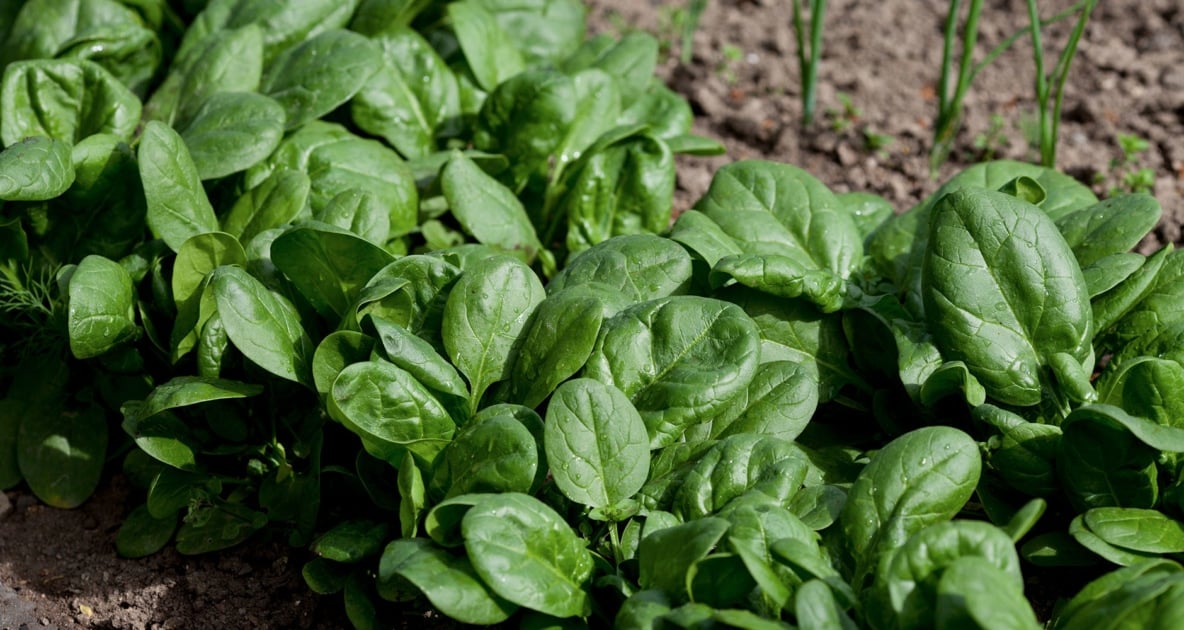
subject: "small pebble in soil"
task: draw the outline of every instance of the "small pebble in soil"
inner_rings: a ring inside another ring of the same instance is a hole
[[[4,493],[0,492],[0,521],[13,512],[13,506],[8,496]]]

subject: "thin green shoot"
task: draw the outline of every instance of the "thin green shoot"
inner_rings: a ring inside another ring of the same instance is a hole
[[[1096,5],[1096,0],[1085,0],[1073,6],[1079,9],[1077,21],[1050,75],[1045,74],[1041,33],[1043,23],[1039,17],[1036,0],[1027,0],[1028,10],[1036,74],[1035,87],[1039,118],[1041,165],[1054,168],[1056,159],[1056,145],[1059,134],[1064,89],[1070,67],[1082,34]]]
[[[691,62],[693,55],[693,37],[698,27],[701,16],[707,5],[707,0],[689,0],[686,9],[685,18],[681,25],[680,62],[685,65]]]
[[[822,46],[822,36],[826,6],[825,0],[809,0],[809,38],[807,46],[806,18],[803,14],[802,5],[806,0],[793,0],[793,28],[797,43],[799,70],[801,81],[802,127],[809,126],[813,121],[816,104],[816,93],[817,75]]]

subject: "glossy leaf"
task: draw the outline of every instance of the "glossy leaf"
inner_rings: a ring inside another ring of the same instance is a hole
[[[560,385],[548,405],[545,429],[545,444],[552,475],[557,486],[573,502],[592,507],[608,507],[633,496],[645,483],[649,470],[649,440],[644,422],[625,395],[614,387],[589,379],[575,379]]]
[[[203,180],[221,178],[244,170],[267,158],[279,144],[283,135],[285,114],[279,103],[265,96],[249,92],[220,92],[210,96],[196,110],[179,132],[192,158],[199,177]]]
[[[199,173],[182,138],[168,126],[156,121],[150,121],[143,130],[137,155],[147,203],[147,222],[154,235],[164,240],[174,251],[178,251],[185,241],[196,235],[217,230],[218,226],[214,211],[201,184]]]
[[[11,63],[4,70],[0,93],[0,109],[6,113],[0,123],[0,139],[7,148],[31,136],[42,136],[73,144],[91,135],[102,133],[112,134],[125,140],[130,139],[140,121],[142,108],[139,98],[101,66],[86,59],[36,59]]]
[[[261,81],[260,91],[279,102],[286,115],[285,129],[294,129],[311,120],[321,117],[347,101],[358,92],[382,62],[378,48],[366,38],[350,31],[331,29],[322,32],[284,51],[271,63]]]
[[[211,273],[209,284],[217,303],[217,309],[230,341],[249,359],[272,374],[291,381],[312,385],[310,365],[313,351],[310,339],[301,325],[297,312],[286,299],[269,291],[264,285],[240,268],[223,266]]]
[[[518,606],[498,596],[482,580],[466,557],[455,555],[434,545],[428,540],[411,538],[393,541],[383,553],[379,569],[380,578],[385,579],[397,575],[409,581],[419,588],[438,610],[461,623],[486,625],[499,623],[509,618]]]
[[[130,278],[125,270],[118,264],[100,256],[92,255],[83,259],[71,277],[68,288],[69,300],[68,325],[70,350],[76,358],[85,359],[99,356],[139,335],[134,308],[134,289]]]
[[[0,200],[13,201],[36,201],[52,199],[62,194],[70,187],[75,177],[74,167],[68,143],[42,136],[34,136],[13,144],[0,152]]]
[[[21,473],[29,487],[40,500],[51,506],[61,508],[74,508],[86,501],[98,486],[103,469],[108,443],[107,420],[103,409],[97,406],[89,406],[79,411],[60,409],[40,417],[23,419],[17,437],[17,461]]]

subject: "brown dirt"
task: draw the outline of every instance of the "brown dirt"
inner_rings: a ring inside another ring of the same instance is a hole
[[[1024,131],[1034,110],[1031,49],[1026,39],[979,74],[967,97],[965,123],[949,162],[931,179],[928,158],[946,2],[935,0],[830,0],[818,87],[818,116],[814,127],[800,128],[799,84],[788,3],[783,0],[715,0],[709,4],[694,40],[693,63],[679,66],[673,55],[662,65],[661,74],[690,99],[698,117],[696,132],[724,141],[729,155],[721,158],[684,158],[680,163],[677,208],[686,209],[705,191],[713,171],[730,159],[763,158],[796,164],[838,191],[858,190],[879,193],[902,211],[936,188],[941,179],[985,156],[974,144],[992,129],[992,116],[1001,121],[993,144],[995,157],[1034,159]],[[23,490],[0,494],[0,630],[27,628],[330,628],[347,627],[338,598],[318,598],[305,590],[299,571],[303,557],[282,545],[256,541],[226,552],[190,558],[168,551],[137,561],[120,560],[114,553],[114,539],[120,520],[132,506],[125,483],[116,475],[83,507],[70,511],[45,508]],[[1184,7],[1176,0],[1107,0],[1097,9],[1072,67],[1060,136],[1058,166],[1105,194],[1127,168],[1148,167],[1155,171],[1154,193],[1164,206],[1164,218],[1153,241],[1180,243],[1184,192]],[[669,20],[681,2],[593,0],[592,28],[615,33],[640,27],[674,42]],[[983,10],[979,55],[1026,22],[1023,0],[991,0]],[[1118,133],[1138,134],[1151,144],[1130,166],[1111,166],[1120,155]],[[1044,39],[1053,60],[1063,44],[1067,23],[1050,29]],[[1070,0],[1041,2],[1045,16],[1072,4]],[[880,134],[892,141],[881,149],[868,148],[868,134]],[[843,115],[843,94],[855,108]]]

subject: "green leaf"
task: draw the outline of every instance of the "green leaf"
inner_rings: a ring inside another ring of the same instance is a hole
[[[809,463],[804,453],[790,442],[758,434],[739,434],[717,441],[695,461],[691,464],[674,496],[671,510],[681,519],[689,520],[714,514],[725,508],[731,502],[752,489],[778,502],[786,502],[797,492],[805,479]]]
[[[1079,510],[1095,507],[1113,506],[1150,508],[1155,505],[1158,495],[1156,462],[1161,446],[1180,446],[1181,429],[1156,425],[1146,420],[1130,416],[1117,407],[1095,404],[1079,407],[1066,417],[1061,426],[1063,433],[1056,462],[1064,493]],[[1153,444],[1145,444],[1144,437]]]
[[[187,239],[178,250],[173,266],[171,286],[175,304],[182,305],[191,300],[200,300],[206,276],[215,269],[223,265],[245,265],[247,261],[246,253],[239,241],[230,234],[219,232],[208,232]]]
[[[968,435],[954,428],[934,426],[915,430],[893,440],[876,453],[869,464],[860,473],[852,486],[840,518],[840,527],[855,565],[853,586],[860,590],[865,576],[876,567],[880,556],[903,544],[912,534],[930,525],[952,518],[971,497],[981,472],[981,461],[977,445]]]
[[[0,123],[0,139],[7,148],[31,136],[44,136],[72,145],[89,136],[106,132],[126,140],[130,139],[140,121],[142,103],[136,96],[100,65],[84,59],[37,59],[11,63],[5,68],[0,85],[0,108],[5,114]]]
[[[532,408],[538,407],[554,390],[558,385],[578,372],[584,365],[593,349],[604,318],[609,315],[608,306],[596,291],[573,287],[552,294],[542,301],[535,310],[521,336],[522,341],[513,357],[510,376],[510,399]]]
[[[1134,508],[1102,507],[1088,510],[1084,514],[1084,525],[1093,533],[1108,543],[1117,547],[1138,552],[1161,554],[1184,553],[1184,524],[1156,510]]]
[[[167,410],[219,400],[227,400],[255,396],[263,392],[263,386],[222,379],[212,379],[194,376],[178,376],[156,387],[130,417],[137,421],[143,420]]]
[[[399,494],[399,518],[402,538],[413,538],[417,536],[419,529],[419,523],[427,505],[426,491],[423,474],[415,463],[412,455],[408,452],[399,467],[397,482]]]
[[[381,552],[392,532],[388,523],[360,519],[339,522],[313,542],[309,548],[312,552],[325,559],[343,563],[358,563]]]
[[[218,230],[218,225],[214,212],[202,186],[197,169],[182,138],[168,126],[156,121],[151,121],[144,127],[137,156],[147,204],[147,222],[154,235],[163,240],[176,252],[191,236]]]
[[[689,287],[692,273],[691,257],[677,243],[650,234],[616,236],[585,251],[572,260],[547,286],[548,293],[553,294],[566,288],[589,283],[598,283],[617,289],[628,297],[631,302],[638,302],[685,293]]]
[[[440,172],[440,183],[451,212],[465,230],[479,242],[505,251],[529,264],[543,247],[538,238],[522,203],[510,190],[488,175],[469,158],[459,151],[454,151],[451,158]]]
[[[434,545],[428,540],[411,538],[393,541],[384,551],[379,568],[380,579],[389,579],[396,574],[409,581],[422,591],[435,608],[452,619],[467,624],[491,625],[505,621],[518,607],[494,593],[482,580],[466,557],[455,555]]]
[[[675,296],[638,304],[605,321],[599,338],[582,375],[616,387],[628,396],[645,421],[652,449],[676,442],[688,427],[707,421],[728,403],[729,399],[745,390],[755,374],[761,351],[756,325],[739,307],[721,301],[691,296]]]
[[[509,414],[474,418],[460,428],[435,461],[428,487],[430,497],[444,499],[472,493],[530,492],[533,488],[540,464],[539,449],[533,434],[521,421]]]
[[[385,361],[354,363],[343,369],[333,383],[328,403],[329,414],[359,436],[366,450],[373,456],[395,465],[401,461],[405,452],[410,451],[423,463],[431,463],[453,436],[455,426],[447,411],[435,397],[409,373]]]
[[[237,28],[217,30],[209,35],[194,52],[191,63],[186,63],[183,57],[173,64],[168,78],[153,94],[146,107],[153,118],[167,122],[177,121],[186,122],[212,96],[219,93],[254,92],[258,90],[263,72],[264,38],[267,34],[259,24],[247,24]]]
[[[353,234],[335,229],[323,229],[314,225],[305,225],[288,230],[272,242],[271,253],[274,264],[293,283],[304,298],[328,321],[335,322],[344,317],[367,282],[380,270],[393,261],[393,257],[378,247]]]
[[[76,177],[69,143],[41,136],[30,137],[12,145],[0,152],[0,200],[15,201],[38,201],[51,199],[64,193],[71,185]]]
[[[321,117],[347,101],[357,93],[381,64],[381,55],[377,46],[358,33],[330,28],[282,52],[269,66],[261,82],[260,91],[279,102],[286,114],[286,129],[294,129],[310,121]]]
[[[181,526],[176,535],[176,550],[183,555],[194,555],[212,552],[238,545],[267,524],[267,517],[240,504],[219,502],[214,505],[200,508],[190,513]]]
[[[659,589],[676,602],[688,601],[687,584],[687,573],[695,563],[705,557],[723,538],[730,527],[729,521],[720,518],[707,517],[663,529],[647,535],[642,539],[638,554],[640,572],[638,582],[643,589]]]
[[[325,397],[329,394],[333,382],[344,368],[352,364],[368,361],[374,348],[374,339],[361,333],[353,331],[339,330],[328,334],[318,345],[313,357],[312,366],[313,380],[318,394]]]
[[[211,273],[208,283],[217,303],[217,309],[230,340],[243,355],[267,371],[282,378],[311,386],[310,360],[313,350],[310,339],[302,327],[296,309],[282,296],[272,293],[260,282],[239,267],[222,266]]]
[[[281,142],[284,129],[284,110],[275,100],[259,94],[248,92],[219,92],[208,97],[196,110],[179,132],[192,158],[199,177],[203,180],[221,178],[244,170],[267,158]]]
[[[1144,236],[1158,224],[1162,211],[1159,203],[1150,195],[1137,193],[1116,196],[1065,215],[1056,221],[1056,225],[1073,251],[1079,265],[1084,268],[1107,256],[1128,252],[1137,246]]]
[[[386,358],[394,364],[407,371],[429,389],[464,400],[468,398],[467,387],[457,370],[445,359],[425,340],[413,334],[405,328],[378,316],[370,315],[364,322],[368,328],[372,328],[380,343]]]
[[[130,276],[119,264],[100,256],[92,255],[81,260],[70,278],[68,289],[69,303],[67,324],[71,351],[76,358],[85,359],[99,356],[139,335],[135,314],[135,293]]]
[[[944,359],[963,361],[991,396],[1011,405],[1028,406],[1041,402],[1043,373],[1053,355],[1062,352],[1074,357],[1087,372],[1093,368],[1093,322],[1084,280],[1073,254],[1049,217],[1041,210],[1005,194],[987,191],[959,191],[946,196],[931,212],[929,247],[924,259],[923,293],[926,319]]]
[[[130,512],[120,527],[116,539],[117,554],[125,558],[139,558],[149,556],[163,549],[172,538],[178,527],[178,520],[175,515],[161,519],[152,516],[145,505],[141,505]]]
[[[103,470],[108,441],[107,421],[103,409],[95,404],[78,411],[58,409],[44,415],[24,417],[17,435],[17,462],[21,473],[29,487],[40,500],[53,507],[74,508],[86,501],[98,486]]]
[[[338,593],[344,589],[348,578],[354,568],[348,565],[344,565],[318,557],[312,559],[305,563],[301,570],[302,576],[310,590],[319,595],[330,595]]]
[[[960,630],[968,628],[1012,628],[1018,630],[1036,630],[1042,627],[1023,592],[1022,584],[984,560],[974,557],[965,557],[957,560],[943,572],[937,585],[936,629]]]
[[[304,207],[309,197],[311,182],[307,174],[287,168],[279,168],[260,184],[243,194],[232,206],[221,222],[223,231],[239,237],[240,242],[249,242],[260,233],[270,229],[281,227],[294,219]]]
[[[462,526],[465,548],[476,572],[495,593],[516,604],[557,617],[587,617],[592,609],[588,589],[593,571],[593,561],[585,543],[552,508],[525,494],[504,493],[485,497],[464,515]],[[507,573],[504,567],[516,567],[512,573]]]
[[[510,37],[500,26],[493,15],[482,3],[471,0],[450,3],[447,7],[447,14],[456,33],[456,38],[479,85],[486,91],[490,91],[525,68],[525,63],[517,48],[511,44]]]
[[[644,422],[625,395],[615,388],[590,379],[577,379],[563,383],[555,392],[548,406],[544,442],[554,481],[564,495],[576,503],[592,507],[608,507],[635,495],[645,482],[649,471],[649,440]]]
[[[471,392],[471,410],[475,410],[488,386],[509,377],[509,360],[512,348],[534,309],[545,298],[545,292],[537,276],[525,265],[513,258],[499,257],[488,259],[478,266],[465,271],[451,291],[445,304],[442,324],[443,342],[451,360],[469,380]]]
[[[351,102],[351,117],[361,130],[382,137],[408,159],[424,157],[435,151],[437,138],[458,132],[456,120],[461,114],[459,88],[456,76],[426,39],[406,25],[389,25],[372,37],[382,50],[383,64]]]

